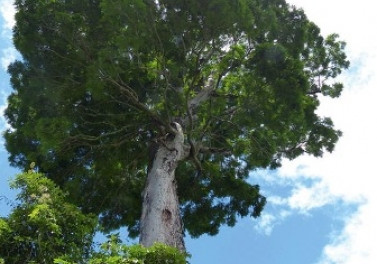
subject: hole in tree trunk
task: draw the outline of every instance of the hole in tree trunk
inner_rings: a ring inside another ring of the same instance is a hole
[[[170,222],[172,218],[172,214],[170,210],[165,208],[164,210],[163,208],[162,214],[162,218],[165,223],[168,222]]]

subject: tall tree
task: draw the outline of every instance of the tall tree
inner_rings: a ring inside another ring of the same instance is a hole
[[[199,1],[177,0],[83,0],[79,1],[55,0],[38,1],[30,0],[17,0],[16,25],[14,29],[14,44],[24,58],[8,67],[14,92],[10,96],[6,115],[12,128],[5,133],[11,164],[24,168],[31,161],[36,161],[40,170],[69,192],[71,197],[84,211],[98,214],[105,231],[127,225],[131,237],[140,234],[141,243],[149,247],[156,240],[184,250],[183,230],[196,237],[204,233],[215,235],[223,223],[233,227],[238,217],[259,216],[267,199],[259,193],[259,187],[249,178],[251,171],[260,168],[277,168],[282,158],[294,159],[305,152],[320,157],[325,150],[332,151],[340,135],[329,118],[318,116],[315,112],[319,104],[318,94],[339,97],[343,84],[331,82],[349,64],[344,53],[344,45],[335,34],[323,39],[318,27],[307,19],[303,11],[287,4],[284,0],[207,0]]]

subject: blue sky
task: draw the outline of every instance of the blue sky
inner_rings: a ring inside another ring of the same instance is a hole
[[[372,180],[375,175],[375,151],[377,147],[376,131],[377,126],[377,40],[375,0],[289,0],[288,2],[304,9],[309,18],[320,26],[324,35],[336,32],[348,43],[347,52],[352,64],[350,69],[340,77],[346,88],[341,98],[334,100],[323,98],[319,113],[325,116],[331,116],[335,123],[344,133],[334,153],[325,155],[321,160],[305,156],[290,162],[285,161],[282,168],[275,172],[263,171],[254,172],[251,176],[252,181],[259,184],[268,199],[268,204],[261,218],[255,219],[243,219],[233,228],[224,227],[216,237],[203,236],[198,239],[186,239],[187,248],[193,256],[191,260],[192,264],[212,263],[223,264],[233,263],[240,264],[252,263],[265,264],[377,264],[377,197],[376,186]],[[6,96],[10,92],[9,77],[6,73],[6,65],[15,58],[16,54],[11,45],[11,28],[13,24],[12,0],[0,0],[0,112],[6,105]],[[9,166],[1,138],[0,151],[0,215],[5,215],[10,211],[6,200],[14,200],[14,193],[9,190],[8,181],[17,171]],[[6,123],[0,118],[0,129],[4,131]]]

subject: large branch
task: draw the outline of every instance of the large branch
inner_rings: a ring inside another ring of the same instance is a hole
[[[119,88],[119,89],[122,93],[126,95],[130,105],[131,105],[140,111],[144,113],[150,118],[161,126],[165,128],[166,132],[173,133],[174,135],[177,134],[177,130],[173,127],[167,122],[161,118],[154,112],[145,105],[144,103],[140,102],[138,97],[136,93],[131,87],[124,83],[123,82],[121,83],[108,76],[103,75],[102,71],[101,74],[102,74],[104,79],[108,81],[112,84]]]
[[[191,125],[194,120],[194,114],[196,109],[203,103],[212,97],[220,97],[237,98],[237,95],[227,94],[222,95],[217,93],[216,92],[220,84],[221,79],[229,72],[237,66],[231,65],[223,70],[217,73],[217,80],[214,79],[215,74],[212,73],[208,78],[207,82],[203,87],[203,89],[187,102],[187,111],[188,117],[185,118],[183,123],[184,126]]]
[[[211,75],[208,79],[207,83],[206,83],[201,91],[194,97],[188,101],[188,111],[192,112],[194,110],[202,103],[208,100],[209,98],[216,88],[218,82],[215,82],[212,76]]]
[[[207,82],[199,93],[197,93],[194,97],[187,101],[187,115],[183,120],[183,126],[185,127],[189,127],[189,131],[193,129],[193,124],[195,120],[195,112],[198,107],[200,105],[208,100],[216,89],[218,87],[221,76],[219,76],[218,80],[215,82],[212,75],[210,75],[207,81]]]

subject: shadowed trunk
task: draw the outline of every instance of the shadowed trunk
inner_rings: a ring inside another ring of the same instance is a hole
[[[165,143],[159,145],[155,154],[152,164],[149,169],[146,184],[143,195],[143,201],[141,221],[140,243],[146,247],[150,247],[156,242],[160,242],[177,248],[182,251],[186,251],[183,238],[183,228],[180,214],[175,177],[175,170],[180,160],[184,159],[184,137],[180,125],[176,123],[177,128],[177,132],[173,139],[169,140],[167,139]]]

